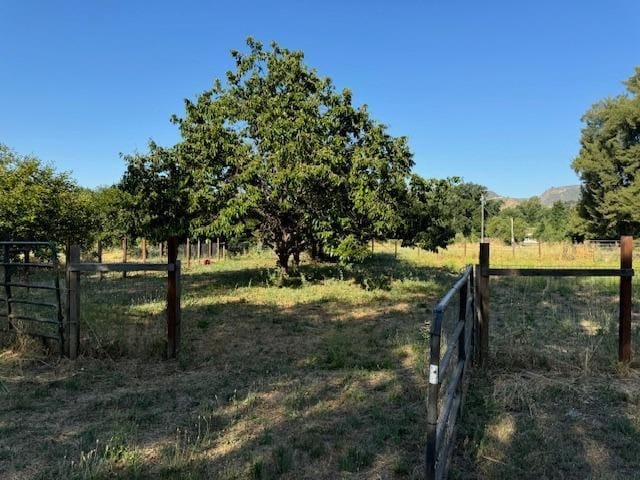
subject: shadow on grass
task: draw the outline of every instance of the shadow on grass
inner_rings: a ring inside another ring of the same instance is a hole
[[[184,279],[182,352],[179,361],[161,362],[124,357],[102,358],[83,357],[75,363],[62,361],[56,365],[0,362],[8,393],[0,404],[0,473],[10,476],[27,471],[38,472],[33,478],[328,478],[421,478],[425,424],[425,353],[424,320],[430,317],[428,307],[448,285],[450,274],[432,269],[399,272],[396,277],[425,282],[395,296],[367,297],[360,303],[324,295],[279,304],[254,302],[245,298],[215,297],[238,284],[254,284],[262,269],[239,272],[188,273]],[[137,292],[162,292],[164,278],[152,276],[140,278],[85,279],[82,286],[103,293],[84,300],[85,313],[107,318],[111,309],[119,316],[118,302],[163,300],[152,295],[130,298]],[[362,293],[349,276],[343,285],[332,266],[307,267],[307,274],[338,282],[337,290],[350,289]],[[268,287],[261,295],[265,300],[282,289]],[[162,324],[162,314],[151,312],[149,322]],[[116,328],[109,322],[97,322],[96,328],[107,330]]]
[[[607,282],[593,283],[539,279],[518,281],[502,279],[492,283],[492,356],[486,368],[474,370],[459,430],[450,478],[461,479],[561,478],[566,479],[635,479],[640,471],[640,456],[631,453],[640,440],[640,384],[638,380],[637,362],[630,368],[617,365],[617,313],[614,289]],[[636,329],[634,342],[640,342],[640,330]]]

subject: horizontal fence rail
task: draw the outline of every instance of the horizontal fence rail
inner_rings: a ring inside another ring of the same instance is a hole
[[[632,280],[634,276],[633,261],[633,250],[634,240],[632,236],[622,236],[619,241],[604,241],[591,242],[595,245],[607,244],[620,248],[620,268],[490,268],[490,243],[481,241],[480,246],[478,272],[478,329],[481,361],[485,361],[489,352],[489,298],[490,294],[489,281],[492,276],[519,277],[616,277],[620,279],[619,302],[619,322],[618,361],[623,362],[630,362],[632,354],[631,342],[632,292]]]
[[[445,477],[454,442],[454,433],[456,422],[462,403],[465,389],[464,381],[472,359],[475,303],[474,305],[474,281],[473,268],[469,265],[448,292],[443,296],[434,309],[432,323],[430,329],[430,358],[429,367],[427,444],[426,453],[426,479],[431,480],[441,479]],[[441,348],[445,315],[448,309],[458,309],[452,333],[448,336],[446,352],[441,356]],[[445,381],[447,386],[443,396],[439,395],[441,388]],[[457,294],[459,299],[458,303],[452,301]],[[455,362],[450,370],[451,361]]]
[[[564,277],[634,277],[634,269],[616,269],[594,268],[482,268],[482,276],[541,276]]]
[[[123,272],[123,276],[128,272],[145,272],[150,271],[167,272],[167,305],[166,309],[167,325],[167,358],[173,358],[177,357],[180,340],[180,298],[181,290],[180,285],[181,263],[177,258],[177,240],[173,238],[168,241],[167,263],[131,263],[127,262],[115,263],[89,263],[80,261],[80,248],[76,245],[70,246],[70,256],[67,265],[67,292],[68,296],[67,307],[67,353],[70,358],[77,358],[80,346],[80,318],[81,314],[80,299],[81,288],[80,281],[81,273],[88,273]]]

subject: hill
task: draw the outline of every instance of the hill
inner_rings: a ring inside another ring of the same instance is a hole
[[[568,185],[570,186],[552,187],[548,189],[539,196],[541,203],[546,206],[552,206],[557,201],[572,203],[577,203],[580,197],[580,185]]]
[[[556,201],[560,201],[570,203],[577,203],[580,196],[580,185],[567,185],[569,186],[551,187],[538,196],[539,199],[542,205],[549,207],[553,205]],[[487,199],[500,198],[503,202],[503,208],[507,208],[512,207],[527,199],[523,198],[504,197],[490,190],[487,194]]]

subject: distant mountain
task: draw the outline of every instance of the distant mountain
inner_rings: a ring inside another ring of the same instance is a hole
[[[570,186],[551,187],[538,196],[541,204],[547,207],[551,207],[556,201],[560,201],[570,203],[577,203],[580,197],[580,185],[568,185]],[[509,208],[517,205],[527,198],[516,198],[504,197],[492,191],[487,191],[487,199],[490,200],[496,198],[502,199],[503,204],[503,208]]]
[[[572,203],[578,203],[580,196],[580,185],[568,185],[570,186],[552,187],[543,192],[539,197],[541,203],[546,206],[552,206],[557,201]]]

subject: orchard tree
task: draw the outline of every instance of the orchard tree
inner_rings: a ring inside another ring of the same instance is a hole
[[[151,141],[148,154],[130,154],[124,157],[127,164],[127,168],[118,188],[104,193],[110,203],[104,212],[114,211],[120,215],[111,223],[113,232],[116,236],[128,233],[135,236],[144,236],[154,241],[163,241],[170,237],[186,238],[190,233],[192,224],[197,217],[198,210],[196,202],[198,198],[195,194],[193,176],[178,159],[176,148],[163,148]]]
[[[266,50],[260,42],[248,39],[249,53],[232,52],[236,69],[227,73],[226,83],[216,79],[212,89],[201,94],[195,102],[186,100],[185,117],[173,119],[179,126],[182,138],[175,151],[181,188],[188,184],[191,191],[187,216],[198,231],[217,234],[238,235],[250,228],[257,228],[260,239],[275,250],[280,268],[287,275],[291,256],[297,264],[302,250],[322,247],[339,254],[357,250],[368,238],[383,237],[400,228],[399,202],[406,187],[405,181],[413,162],[405,139],[391,137],[383,126],[371,119],[365,107],[353,108],[350,91],[337,92],[330,79],[322,77],[305,65],[302,52],[284,49],[274,43]]]
[[[134,232],[136,225],[136,219],[138,212],[134,204],[133,197],[117,185],[106,187],[100,187],[92,192],[93,213],[97,223],[96,239],[101,241],[106,244],[112,246],[116,245],[121,241],[123,237],[130,235]]]
[[[416,245],[424,249],[434,251],[447,245],[455,237],[456,229],[456,220],[455,216],[457,200],[456,190],[460,185],[461,179],[457,177],[442,179],[425,179],[414,173],[409,182],[407,209],[405,213],[405,222],[402,242],[406,245]]]
[[[580,151],[572,166],[582,180],[581,197],[578,208],[581,216],[584,220],[589,236],[603,238],[616,238],[622,234],[640,234],[640,67],[637,67],[634,75],[626,81],[627,93],[613,98],[607,98],[595,104],[583,117],[584,127],[582,131]]]
[[[478,238],[481,230],[481,197],[487,195],[488,189],[484,186],[478,184],[459,181],[452,185],[453,189],[452,195],[456,198],[452,203],[453,221],[455,232],[466,238]],[[499,212],[501,203],[501,200],[488,200],[485,205],[485,220]]]
[[[19,240],[54,241],[62,244],[67,241],[87,245],[92,241],[96,226],[92,214],[90,192],[77,186],[67,173],[56,172],[52,166],[44,164],[36,157],[20,155],[0,143],[0,239]]]

